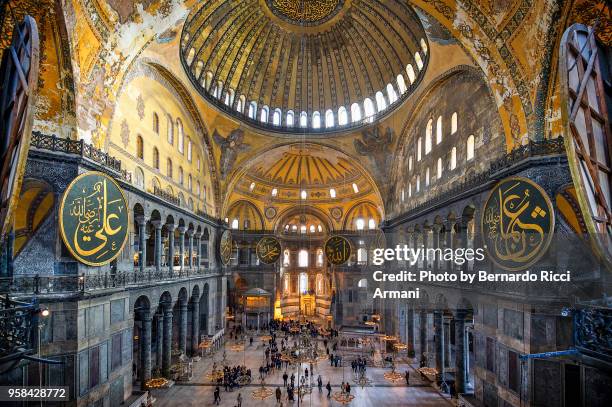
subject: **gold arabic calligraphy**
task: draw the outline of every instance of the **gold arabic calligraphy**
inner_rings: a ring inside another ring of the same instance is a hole
[[[500,266],[509,269],[515,269],[537,259],[546,247],[553,227],[552,214],[552,207],[549,200],[539,188],[530,181],[518,178],[514,178],[503,181],[493,190],[483,213],[483,230],[485,242],[489,253]]]
[[[281,249],[280,244],[276,238],[272,237],[264,237],[258,242],[257,249],[257,253],[261,261],[266,264],[271,264],[275,262],[280,257]]]
[[[349,258],[351,253],[351,249],[350,244],[344,237],[340,236],[333,236],[326,242],[325,246],[325,250],[326,256],[329,262],[335,265],[340,265],[346,262]]]

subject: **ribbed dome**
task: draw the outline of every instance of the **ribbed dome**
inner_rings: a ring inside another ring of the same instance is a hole
[[[415,88],[428,62],[428,47],[424,31],[417,15],[403,0],[371,0],[208,0],[193,10],[184,26],[181,42],[181,60],[192,82],[207,99],[226,111],[255,125],[275,130],[301,132],[305,127],[318,131],[333,131],[370,122],[375,115],[388,112]]]

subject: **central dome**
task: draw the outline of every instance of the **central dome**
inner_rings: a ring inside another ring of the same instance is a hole
[[[295,24],[302,25],[308,25],[319,24],[328,20],[340,10],[344,2],[339,0],[267,0],[267,3],[274,14]]]
[[[223,111],[253,126],[282,133],[324,133],[340,131],[369,123],[394,109],[415,89],[427,66],[429,55],[425,33],[417,15],[405,1],[333,0],[208,0],[192,11],[184,25],[181,41],[181,61],[193,84],[206,99]]]

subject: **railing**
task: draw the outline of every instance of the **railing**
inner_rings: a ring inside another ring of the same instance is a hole
[[[11,300],[8,297],[0,298],[0,360],[5,359],[10,359],[17,355],[30,351],[32,349],[31,338],[32,318],[34,311],[34,305]]]
[[[612,361],[612,308],[588,306],[574,311],[574,339],[576,347],[579,351],[588,355],[609,361]]]
[[[109,272],[103,273],[85,273],[77,275],[16,275],[12,277],[0,278],[0,291],[15,294],[36,294],[34,295],[76,293],[90,291],[118,288],[122,288],[156,282],[170,281],[214,274],[214,270],[202,268],[185,268],[181,270],[173,270],[171,274],[167,269],[150,269],[129,271],[125,272],[121,271],[113,273]]]
[[[449,199],[457,196],[476,187],[484,185],[488,182],[492,181],[492,174],[516,164],[528,158],[559,154],[565,154],[564,142],[562,136],[555,139],[548,139],[540,141],[530,141],[526,144],[518,147],[492,163],[488,169],[480,173],[466,177],[463,182],[453,184],[434,197],[423,202],[407,207],[400,216],[387,222],[389,224],[395,223],[399,218],[405,218],[407,214],[420,212],[428,209],[438,204],[445,202]]]
[[[180,201],[178,197],[176,197],[170,193],[165,191],[159,187],[155,187],[154,186],[152,194],[156,196],[165,200],[177,206],[180,206]]]

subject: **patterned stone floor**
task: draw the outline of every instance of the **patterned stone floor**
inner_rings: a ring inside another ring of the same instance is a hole
[[[371,385],[363,388],[354,383],[350,366],[342,368],[331,367],[328,361],[321,361],[314,368],[315,377],[320,374],[325,385],[329,379],[333,388],[332,394],[339,391],[341,381],[351,381],[351,391],[356,397],[348,406],[356,407],[415,406],[423,407],[452,406],[451,402],[427,384],[421,382],[418,374],[413,367],[403,364],[398,365],[397,371],[403,374],[407,368],[411,375],[410,386],[406,386],[405,381],[391,383],[383,377],[390,369],[368,367],[367,376],[371,381]],[[177,406],[183,407],[192,406],[212,406],[214,386],[206,378],[206,374],[211,372],[214,360],[221,366],[222,350],[213,355],[201,360],[194,365],[194,377],[191,382],[184,384],[176,384],[171,389],[153,390],[152,394],[156,399],[155,407]],[[258,369],[264,357],[262,344],[257,338],[252,346],[247,345],[244,351],[230,350],[231,341],[226,349],[228,365],[244,364],[252,370],[254,377],[258,376]],[[259,380],[255,383],[227,393],[221,388],[221,406],[230,407],[236,406],[238,393],[242,393],[242,407],[259,406],[278,406],[274,395],[262,401],[253,398],[251,393],[259,387]],[[312,393],[303,397],[302,406],[342,406],[337,402],[326,398],[326,389],[320,394],[315,386]],[[292,404],[288,401],[282,378],[283,370],[268,375],[265,385],[273,390],[280,386],[282,391],[282,406],[298,406],[297,400]],[[288,371],[289,375],[297,369],[290,366]]]

